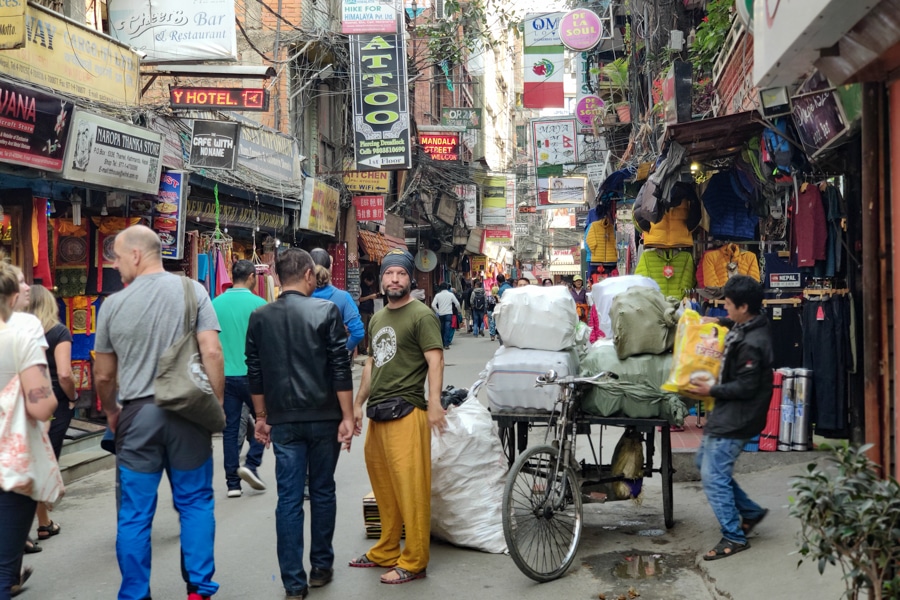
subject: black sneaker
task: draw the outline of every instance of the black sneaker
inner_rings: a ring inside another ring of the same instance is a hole
[[[285,600],[303,600],[307,597],[308,593],[308,588],[304,588],[301,592],[294,594],[286,591]]]
[[[310,575],[308,580],[309,586],[314,588],[321,587],[331,582],[333,578],[333,569],[324,569],[313,567],[311,570]]]

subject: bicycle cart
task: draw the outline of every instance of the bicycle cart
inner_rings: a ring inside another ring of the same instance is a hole
[[[583,528],[582,506],[584,501],[596,501],[584,492],[591,487],[625,480],[624,476],[612,474],[611,465],[603,465],[588,435],[593,463],[575,460],[576,434],[589,434],[591,425],[605,425],[632,428],[640,434],[645,448],[642,476],[650,478],[654,472],[661,474],[665,526],[674,527],[671,437],[668,420],[651,418],[603,417],[585,414],[580,409],[580,397],[590,385],[616,385],[614,373],[603,373],[590,377],[558,377],[554,371],[537,378],[536,386],[559,385],[560,391],[553,411],[507,410],[491,413],[498,425],[501,439],[510,466],[503,502],[503,528],[510,554],[521,571],[536,582],[547,582],[562,576],[574,560]],[[544,444],[528,447],[528,429],[536,424],[547,425]],[[661,430],[661,466],[657,469],[653,467],[656,427]]]

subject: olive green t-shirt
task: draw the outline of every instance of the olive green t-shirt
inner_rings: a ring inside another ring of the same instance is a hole
[[[422,302],[415,300],[398,309],[384,308],[373,315],[369,323],[368,330],[370,340],[369,355],[373,360],[370,392],[368,402],[370,406],[393,397],[401,397],[418,408],[426,409],[426,402],[424,389],[428,368],[424,352],[435,349],[441,349],[443,345],[439,321],[434,312]]]

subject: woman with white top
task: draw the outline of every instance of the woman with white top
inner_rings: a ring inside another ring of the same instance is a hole
[[[11,267],[0,262],[0,389],[4,388],[18,375],[28,417],[39,421],[46,421],[51,418],[57,406],[57,401],[53,392],[44,350],[35,340],[33,335],[9,324],[20,290],[18,278]],[[28,496],[15,492],[0,490],[0,600],[8,600],[14,586],[18,589],[22,584],[21,562],[23,551],[36,508],[36,502]],[[10,440],[0,439],[0,446]]]

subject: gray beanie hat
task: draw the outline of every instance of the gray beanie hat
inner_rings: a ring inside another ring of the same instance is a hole
[[[384,257],[381,264],[379,277],[382,278],[386,270],[391,267],[396,266],[404,268],[411,279],[414,275],[414,270],[415,266],[414,257],[407,250],[397,249],[391,249]]]

